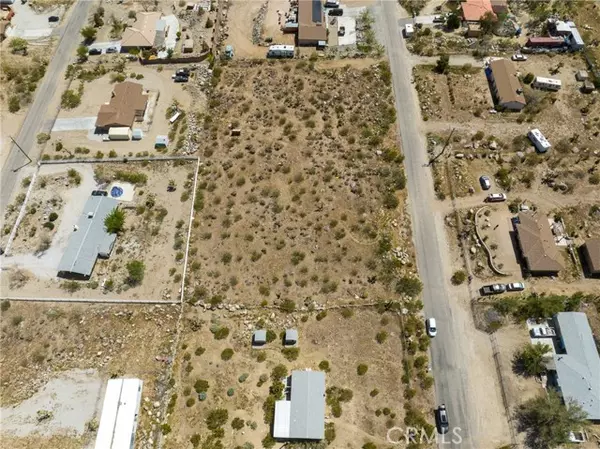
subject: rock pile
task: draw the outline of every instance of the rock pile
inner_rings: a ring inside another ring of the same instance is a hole
[[[253,20],[252,41],[254,45],[260,45],[262,38],[263,25],[266,15],[268,8],[268,1],[266,1],[261,7],[257,15]]]

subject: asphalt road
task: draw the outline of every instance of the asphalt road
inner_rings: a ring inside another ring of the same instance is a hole
[[[437,318],[438,334],[432,341],[431,350],[432,370],[435,380],[436,404],[432,404],[432,409],[442,403],[446,403],[451,431],[442,447],[463,448],[479,448],[469,424],[478,422],[477,417],[471,415],[473,408],[469,407],[477,398],[470,397],[468,382],[469,363],[463,353],[469,346],[462,328],[464,310],[458,310],[459,305],[451,301],[447,287],[451,275],[443,264],[447,259],[447,248],[442,217],[433,210],[435,199],[430,169],[426,165],[428,161],[425,142],[419,128],[420,118],[420,109],[411,81],[411,57],[404,43],[396,10],[396,1],[380,0],[383,32],[391,68],[402,149],[404,153],[412,220],[413,234],[419,272],[424,286],[423,295],[426,315]],[[457,438],[452,439],[452,428],[460,434],[462,441]]]
[[[89,8],[93,1],[87,0],[77,0],[68,18],[68,22],[63,27],[63,32],[56,51],[50,60],[46,73],[39,87],[18,135],[13,137],[35,163],[41,154],[36,142],[36,136],[41,131],[48,112],[48,108],[55,95],[62,94],[57,91],[57,83],[63,79],[68,64],[75,55],[75,51],[81,41],[80,30],[86,23]],[[15,170],[27,163],[27,158],[13,145],[2,169],[0,179],[0,210],[4,211],[10,200],[15,187],[18,174]]]

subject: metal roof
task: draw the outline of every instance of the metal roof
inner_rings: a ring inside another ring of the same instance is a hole
[[[285,334],[285,341],[292,341],[297,342],[298,340],[298,331],[295,329],[286,329]]]
[[[600,420],[600,359],[586,314],[581,312],[560,312],[553,317],[560,333],[560,338],[563,344],[566,354],[554,354],[554,360],[559,386],[564,398],[576,401],[583,409],[591,420]]]
[[[99,255],[106,256],[110,254],[116,238],[116,234],[109,234],[104,227],[104,221],[107,215],[118,206],[118,201],[112,198],[104,196],[90,196],[85,204],[83,211],[76,228],[71,235],[58,267],[59,275],[67,276],[71,275],[90,276]]]
[[[319,440],[324,438],[325,393],[325,373],[318,371],[293,371],[291,377],[291,387],[290,428],[289,437],[293,439],[312,439]]]
[[[141,399],[141,395],[143,382],[139,379],[112,379],[108,381],[103,405],[101,418],[95,445],[95,449],[132,449],[133,443],[137,426],[137,420]]]
[[[266,343],[267,338],[267,334],[266,330],[255,330],[253,336],[253,342],[256,343]]]

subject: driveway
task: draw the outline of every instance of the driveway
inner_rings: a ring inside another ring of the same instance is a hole
[[[92,2],[86,1],[79,1],[74,4],[68,21],[65,25],[57,48],[49,63],[45,75],[36,92],[34,100],[30,107],[16,140],[25,153],[35,161],[39,158],[41,150],[36,144],[35,140],[38,133],[43,131],[43,126],[49,106],[55,96],[59,97],[63,92],[57,92],[58,81],[63,79],[67,65],[75,56],[75,50],[81,41],[80,31],[87,21],[88,12]],[[15,170],[27,163],[27,159],[14,144],[2,168],[0,179],[0,211],[4,211],[10,201],[16,183],[17,175]]]
[[[469,305],[469,293],[466,288],[452,288],[449,282],[452,264],[443,221],[443,214],[436,210],[431,171],[426,166],[428,161],[418,100],[411,84],[412,72],[411,57],[401,36],[401,25],[396,2],[380,0],[381,12],[378,18],[384,37],[383,42],[388,52],[393,83],[400,136],[400,143],[404,152],[414,241],[419,272],[423,285],[424,310],[427,316],[435,316],[438,320],[438,335],[431,343],[431,363],[435,382],[436,404],[430,404],[432,409],[442,402],[447,406],[451,427],[462,437],[439,445],[444,447],[477,449],[492,448],[506,442],[509,431],[503,412],[503,406],[493,361],[491,346],[488,336],[475,329]]]
[[[117,48],[117,52],[121,52],[121,40],[115,40],[117,41],[97,42],[96,42],[92,44],[88,47],[88,50],[94,49],[98,49],[102,51],[103,54],[106,53],[106,49],[113,47]],[[94,57],[94,55],[90,55],[90,59]]]
[[[7,31],[7,37],[18,37],[26,39],[37,39],[50,36],[58,26],[60,22],[50,23],[47,19],[51,16],[63,17],[64,13],[64,7],[59,7],[52,9],[40,14],[33,10],[29,3],[23,4],[18,0],[11,6],[15,13],[11,21],[11,26]]]
[[[56,120],[52,129],[52,132],[68,131],[72,131],[87,130],[95,129],[95,124],[97,119],[96,115],[92,117],[70,118],[56,119]]]

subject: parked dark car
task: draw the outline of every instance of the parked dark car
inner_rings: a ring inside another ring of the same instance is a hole
[[[437,429],[440,434],[446,434],[449,430],[448,414],[446,409],[445,404],[441,404],[437,409],[435,419],[436,417],[436,425]]]
[[[338,29],[338,36],[344,36],[345,34],[345,28],[344,26],[340,26]]]
[[[506,286],[503,284],[490,284],[492,285],[487,285],[482,287],[480,290],[482,296],[492,295],[496,294],[500,294],[506,292]]]
[[[91,196],[108,196],[108,192],[103,190],[93,190],[91,194]]]
[[[118,53],[118,48],[116,47],[110,47],[106,49],[106,50],[107,55],[109,53]]]
[[[174,78],[174,82],[178,83],[182,83],[190,81],[188,80],[190,79],[186,76],[177,76]]]
[[[487,176],[480,176],[479,181],[481,186],[483,190],[489,190],[491,187],[491,182],[489,177]]]
[[[341,8],[336,8],[329,10],[328,15],[331,16],[342,16],[343,14],[343,9]]]
[[[102,50],[97,48],[90,48],[88,52],[89,55],[98,55],[102,54]]]
[[[51,22],[59,22],[60,19],[59,16],[50,16],[49,18],[48,16],[48,21]]]

